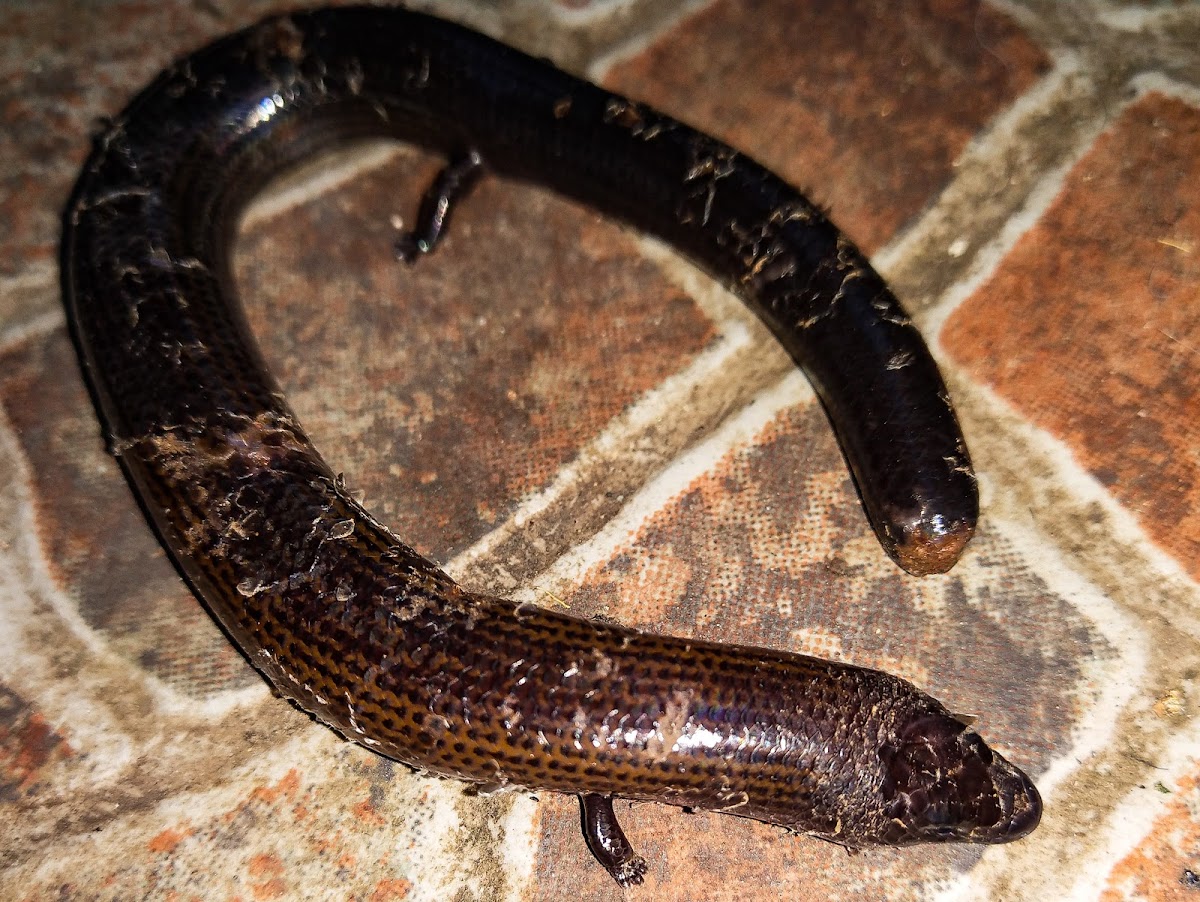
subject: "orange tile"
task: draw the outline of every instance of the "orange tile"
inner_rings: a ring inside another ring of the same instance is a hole
[[[834,219],[865,250],[873,252],[931,200],[951,176],[953,162],[977,131],[1025,90],[1049,67],[1045,56],[1007,16],[984,3],[923,0],[896,5],[863,0],[829,4],[792,0],[717,0],[666,33],[645,51],[613,68],[604,79],[606,86],[650,103],[721,138],[753,156],[830,208]]]
[[[1066,443],[1081,464],[1135,516],[1148,534],[1196,578],[1200,578],[1200,306],[1200,111],[1176,99],[1151,94],[1129,107],[1070,173],[1057,199],[987,280],[949,319],[941,338],[949,354],[1031,420]]]
[[[272,4],[261,0],[240,4],[234,20],[213,14],[214,8],[176,0],[151,5],[133,0],[72,6],[69,11],[54,3],[9,5],[4,12],[5,41],[0,42],[0,115],[4,140],[0,140],[0,257],[0,276],[11,275],[33,262],[52,263],[57,248],[62,211],[79,168],[90,149],[89,135],[95,132],[97,116],[115,116],[132,96],[132,90],[150,79],[177,54],[240,24],[248,24]]]
[[[33,799],[54,783],[54,765],[73,756],[74,751],[62,732],[54,729],[41,713],[31,708],[26,701],[0,683],[0,802]]]
[[[345,471],[350,485],[365,492],[367,505],[405,541],[441,561],[485,533],[526,495],[548,485],[563,465],[631,403],[687,364],[717,333],[693,302],[636,253],[628,234],[612,223],[545,193],[486,179],[457,212],[444,247],[409,268],[392,258],[393,216],[411,217],[432,170],[413,154],[251,231],[241,243],[240,273],[252,325],[294,408],[333,468]]]
[[[1107,879],[1108,887],[1100,897],[1101,902],[1119,902],[1126,899],[1152,899],[1164,902],[1193,902],[1200,887],[1200,787],[1200,771],[1194,771],[1172,788],[1159,787],[1157,791],[1169,793],[1162,813],[1141,843],[1114,866]]]

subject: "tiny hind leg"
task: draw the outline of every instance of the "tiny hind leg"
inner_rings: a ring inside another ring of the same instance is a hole
[[[460,201],[467,196],[477,182],[485,167],[482,156],[474,149],[453,158],[440,171],[424,194],[413,229],[402,233],[396,241],[396,255],[406,263],[413,263],[420,255],[429,254],[434,250],[444,235],[452,212]]]
[[[590,849],[597,860],[622,887],[641,884],[647,868],[644,858],[636,853],[627,839],[615,816],[611,797],[594,794],[580,795],[584,835]]]

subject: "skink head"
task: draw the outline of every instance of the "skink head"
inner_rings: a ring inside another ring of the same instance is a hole
[[[878,842],[902,845],[921,842],[959,842],[1002,843],[1022,838],[1038,825],[1043,805],[1035,786],[1023,772],[989,748],[977,734],[950,716],[932,713],[909,722],[901,731],[896,742],[885,747],[881,756],[886,773],[882,789],[885,819]]]

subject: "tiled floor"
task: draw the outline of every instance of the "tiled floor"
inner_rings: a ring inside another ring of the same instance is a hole
[[[1200,899],[1200,180],[1200,3],[958,2],[951,0],[513,0],[434,7],[723,136],[811,192],[890,277],[942,362],[979,471],[985,512],[978,537],[950,575],[917,579],[899,572],[875,544],[821,410],[804,380],[741,304],[668,251],[547,193],[490,179],[460,212],[444,251],[411,270],[390,259],[395,216],[409,214],[434,162],[394,148],[359,148],[292,177],[255,208],[240,246],[239,273],[256,333],[311,434],[382,520],[469,585],[657,630],[806,651],[896,671],[978,721],[981,732],[1035,775],[1047,803],[1042,827],[1012,847],[885,850],[858,855],[736,818],[640,804],[622,818],[651,871],[629,899]],[[0,731],[0,899],[617,899],[623,895],[585,852],[572,798],[468,795],[459,784],[416,776],[341,740],[272,696],[176,577],[103,446],[64,328],[55,261],[60,213],[96,122],[175,56],[281,4],[50,1],[0,10]]]

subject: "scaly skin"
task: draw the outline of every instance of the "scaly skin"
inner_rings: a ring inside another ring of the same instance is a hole
[[[888,674],[796,655],[657,636],[464,592],[355,504],[309,442],[267,371],[243,319],[229,273],[229,246],[238,214],[258,187],[281,168],[352,136],[389,134],[458,156],[474,151],[496,172],[544,184],[663,238],[729,283],[767,323],[814,382],[842,443],[875,529],[890,554],[914,573],[950,567],[973,530],[978,505],[969,459],[937,368],[905,313],[860,253],[802,196],[756,163],[690,128],[454,25],[403,10],[362,8],[273,18],[184,59],[147,88],[99,139],[67,212],[63,252],[64,291],[72,329],[109,440],[165,544],[213,614],[277,690],[349,738],[415,767],[466,780],[721,810],[857,846],[950,840],[1003,843],[1036,826],[1041,803],[1030,781],[931,698]],[[607,806],[592,804],[588,836],[605,866],[624,882],[641,878]]]

